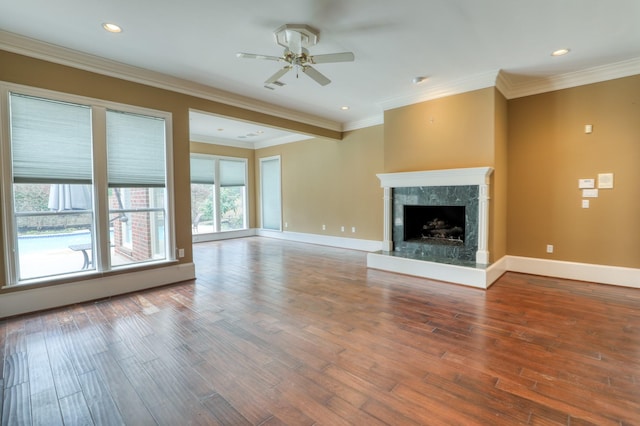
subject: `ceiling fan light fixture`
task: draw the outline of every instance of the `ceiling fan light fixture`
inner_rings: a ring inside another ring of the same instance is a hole
[[[419,84],[427,80],[428,77],[424,76],[417,76],[412,79],[413,84]]]
[[[102,24],[103,29],[104,29],[109,32],[114,33],[118,33],[122,32],[122,28],[116,24],[106,22]]]
[[[562,48],[557,50],[556,50],[551,53],[551,56],[557,57],[559,56],[563,56],[569,53],[570,51],[570,49],[566,48]]]

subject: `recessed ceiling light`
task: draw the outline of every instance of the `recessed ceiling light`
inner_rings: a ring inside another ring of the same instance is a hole
[[[340,109],[344,111],[348,110],[351,108],[348,106],[342,106]]]
[[[255,132],[258,134],[262,134],[265,132],[261,130],[259,130]]]
[[[113,33],[118,33],[122,32],[122,28],[119,26],[115,24],[111,23],[103,23],[102,26],[106,31]]]
[[[415,84],[419,84],[427,80],[427,77],[423,76],[417,76],[413,78],[412,81]]]
[[[567,48],[563,48],[555,51],[550,55],[555,56],[562,56],[568,54],[570,51],[571,50]]]

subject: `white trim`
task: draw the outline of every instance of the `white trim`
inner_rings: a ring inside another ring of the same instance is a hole
[[[407,172],[380,174],[375,175],[380,179],[381,187],[399,188],[404,187],[435,186],[483,185],[489,184],[489,178],[494,169],[490,167],[478,167],[476,168],[468,168],[437,170],[411,172]]]
[[[0,318],[69,305],[142,290],[183,281],[195,279],[195,266],[192,262],[160,268],[106,276],[69,283],[48,286],[5,293],[0,295]]]
[[[404,274],[469,286],[484,289],[488,288],[505,272],[504,263],[502,260],[486,268],[478,268],[413,259],[389,255],[382,253],[367,253],[367,267],[377,269]]]
[[[532,77],[518,76],[502,70],[499,74],[496,81],[496,86],[507,99],[512,99],[558,90],[596,83],[630,76],[640,74],[640,58],[632,59],[563,74],[543,77]]]
[[[224,231],[215,233],[197,234],[192,235],[192,242],[196,243],[212,241],[216,241],[239,238],[254,236],[256,236],[255,229],[244,229],[242,230]]]
[[[635,288],[640,288],[640,269],[605,265],[572,262],[515,256],[507,256],[507,268],[509,271],[574,280],[584,281]]]
[[[497,77],[499,74],[499,70],[493,70],[479,74],[448,81],[438,86],[427,87],[426,91],[413,95],[392,98],[379,102],[379,105],[385,110],[391,109],[427,101],[477,90],[495,86]]]
[[[342,124],[335,121],[289,109],[201,84],[140,68],[92,55],[0,30],[0,49],[19,54],[87,71],[188,95],[240,108],[265,114],[269,116],[291,120],[335,131],[342,131]]]
[[[384,112],[375,116],[351,122],[345,123],[343,127],[343,131],[351,131],[374,126],[384,124]]]
[[[332,236],[292,232],[283,232],[260,229],[256,229],[256,234],[258,236],[298,242],[329,246],[341,248],[372,252],[381,250],[381,242],[379,241]]]

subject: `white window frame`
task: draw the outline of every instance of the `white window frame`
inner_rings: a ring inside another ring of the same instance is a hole
[[[109,254],[109,209],[107,199],[108,189],[107,174],[106,111],[110,109],[128,113],[150,116],[165,119],[165,139],[166,219],[165,242],[166,258],[154,263],[168,263],[176,260],[175,213],[174,203],[173,144],[172,114],[168,112],[119,103],[0,81],[0,151],[2,187],[2,196],[0,200],[3,216],[5,283],[5,287],[56,281],[58,278],[46,277],[19,282],[16,269],[16,256],[14,248],[17,247],[17,236],[13,202],[13,189],[10,126],[9,96],[11,92],[58,101],[90,106],[92,110],[92,129],[93,141],[92,148],[94,188],[95,193],[93,210],[95,217],[96,229],[95,242],[97,250],[95,258],[96,266],[94,270],[78,273],[63,274],[62,281],[76,275],[98,275],[111,269]],[[138,262],[117,269],[141,267]],[[145,262],[146,265],[155,262]]]

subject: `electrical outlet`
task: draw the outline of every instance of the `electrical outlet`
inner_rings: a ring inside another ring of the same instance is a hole
[[[343,226],[341,226],[341,232],[344,232],[345,231],[345,227]]]
[[[288,228],[288,222],[285,222],[284,225],[285,228]]]
[[[356,231],[356,227],[352,227],[351,230],[352,233],[355,233]]]
[[[546,246],[546,252],[549,253],[553,253],[554,251],[554,246],[549,244],[549,245]]]
[[[323,223],[322,228],[323,231],[326,230],[326,225],[324,224]]]
[[[178,256],[179,258],[183,258],[185,256],[185,252],[183,248],[179,248],[181,249],[178,249]]]

